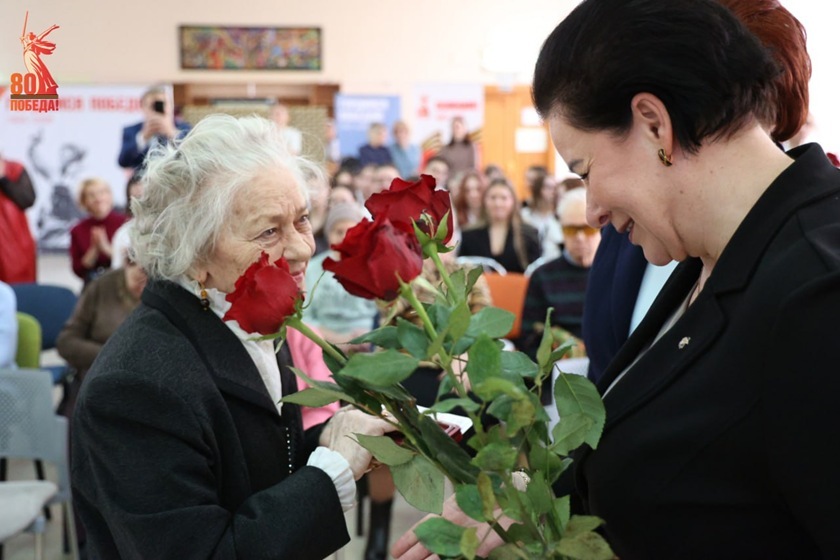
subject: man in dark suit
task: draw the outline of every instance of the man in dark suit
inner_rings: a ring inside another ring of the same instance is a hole
[[[162,86],[156,86],[144,92],[141,98],[141,104],[144,116],[143,121],[124,128],[122,138],[122,143],[118,161],[119,165],[124,168],[137,169],[142,167],[146,154],[153,143],[160,142],[165,143],[187,133],[190,129],[190,124],[174,117],[174,108],[166,93],[166,89]]]

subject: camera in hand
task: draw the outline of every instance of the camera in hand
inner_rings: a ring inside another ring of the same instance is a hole
[[[154,100],[152,107],[153,111],[160,114],[164,114],[165,112],[165,102],[162,100],[156,100],[155,102]]]

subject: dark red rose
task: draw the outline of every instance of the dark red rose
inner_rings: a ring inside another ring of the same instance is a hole
[[[447,235],[443,243],[448,243],[453,233],[453,221],[451,209],[451,199],[448,191],[435,189],[435,179],[428,175],[422,175],[417,182],[411,183],[398,178],[394,179],[388,190],[371,195],[364,204],[374,217],[386,217],[397,227],[413,235],[412,218],[425,233],[430,234],[428,225],[419,218],[424,212],[431,216],[436,226],[441,223],[445,214],[449,213],[447,219]]]
[[[414,233],[409,234],[395,226],[385,217],[375,217],[374,221],[364,220],[349,230],[342,243],[332,247],[341,254],[339,262],[329,258],[324,261],[323,268],[333,273],[337,279],[350,294],[369,299],[393,300],[398,296],[399,288],[398,276],[404,282],[409,282],[420,274],[423,264],[421,248]]]
[[[223,317],[224,321],[235,320],[245,332],[267,335],[278,332],[284,320],[295,312],[295,303],[299,295],[299,287],[290,272],[289,264],[283,257],[270,265],[267,253],[263,252],[259,260],[252,264],[236,282],[234,291],[226,296],[226,300],[231,303],[231,307]]]

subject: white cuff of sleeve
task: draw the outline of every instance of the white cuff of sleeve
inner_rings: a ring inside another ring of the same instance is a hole
[[[355,504],[355,498],[356,486],[352,471],[348,462],[341,454],[326,447],[320,446],[309,456],[307,466],[313,466],[321,469],[329,475],[335,486],[343,511],[346,512],[353,508]]]

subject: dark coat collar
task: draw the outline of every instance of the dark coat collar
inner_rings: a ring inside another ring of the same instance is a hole
[[[180,286],[170,281],[149,281],[142,295],[142,303],[160,312],[180,331],[189,339],[202,359],[220,390],[261,407],[276,416],[277,410],[271,399],[256,367],[240,341],[226,325],[212,311],[203,309],[198,299]]]

